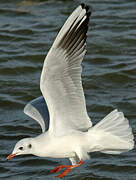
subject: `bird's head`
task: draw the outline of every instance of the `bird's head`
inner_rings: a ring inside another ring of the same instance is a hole
[[[15,156],[19,155],[28,154],[32,154],[33,144],[32,138],[25,138],[17,142],[15,146],[13,152],[5,159],[9,160]]]

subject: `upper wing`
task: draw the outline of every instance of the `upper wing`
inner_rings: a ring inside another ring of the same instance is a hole
[[[26,105],[24,109],[24,113],[26,114],[35,120],[40,124],[42,131],[43,132],[49,128],[49,114],[47,106],[43,96],[42,96],[40,97],[39,97],[31,101]]]
[[[88,27],[90,12],[88,13],[89,7],[82,4],[75,10],[67,20],[58,35],[45,59],[41,76],[40,87],[43,95],[46,100],[49,111],[50,117],[50,125],[49,130],[55,133],[60,134],[73,129],[80,130],[85,130],[89,128],[92,124],[86,110],[86,106],[85,99],[82,86],[81,78],[81,74],[82,70],[81,63],[85,54],[85,47],[86,35]]]

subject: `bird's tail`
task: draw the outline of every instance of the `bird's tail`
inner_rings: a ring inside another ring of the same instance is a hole
[[[91,144],[90,147],[90,152],[95,151],[100,151],[104,153],[111,154],[119,154],[123,152],[129,151],[129,150],[133,149],[134,145],[134,137],[132,133],[132,130],[127,119],[124,116],[122,112],[118,112],[116,109],[106,116],[106,117],[93,127],[88,130],[88,139],[89,137],[91,142],[93,139],[94,148]]]

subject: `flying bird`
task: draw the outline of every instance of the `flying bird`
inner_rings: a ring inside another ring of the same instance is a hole
[[[89,153],[98,151],[109,154],[119,154],[133,149],[134,145],[134,139],[132,131],[128,121],[124,116],[123,113],[115,109],[103,119],[94,126],[92,126],[92,122],[87,113],[84,93],[83,91],[81,75],[82,70],[81,63],[86,52],[86,40],[89,21],[89,18],[91,14],[89,6],[84,4],[82,4],[76,8],[66,21],[57,36],[44,61],[40,82],[40,88],[43,96],[35,99],[27,104],[24,109],[24,112],[35,120],[40,124],[42,130],[41,134],[33,138],[25,138],[17,142],[12,153],[6,158],[8,160],[15,156],[27,154],[30,154],[41,157],[67,158],[71,161],[71,165],[60,165],[51,170],[52,173],[56,173],[64,168],[64,171],[56,177],[62,178],[73,169],[83,164],[84,161],[90,158]]]

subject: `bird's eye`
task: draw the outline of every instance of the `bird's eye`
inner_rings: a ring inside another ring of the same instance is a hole
[[[19,150],[23,150],[23,147],[19,147]]]
[[[30,144],[29,143],[28,148],[31,148],[33,146]]]

